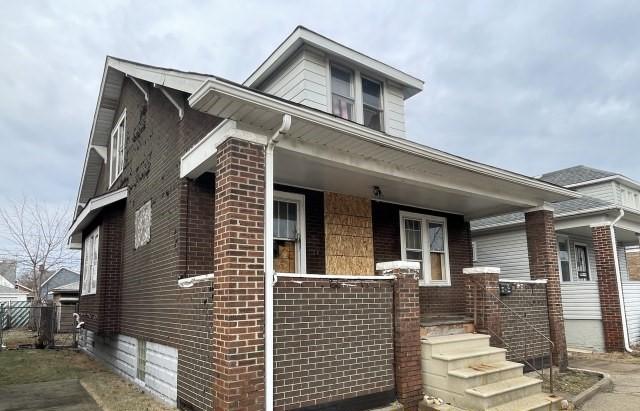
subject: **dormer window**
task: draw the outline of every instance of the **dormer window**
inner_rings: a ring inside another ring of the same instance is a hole
[[[331,68],[331,80],[332,102],[332,113],[335,115],[348,120],[354,120],[354,94],[353,79],[354,77],[352,72],[332,65]]]
[[[363,110],[363,124],[368,127],[381,132],[383,130],[382,123],[383,119],[382,108],[382,87],[381,83],[364,77],[362,77]]]
[[[109,181],[111,187],[122,172],[124,167],[126,131],[126,109],[125,109],[119,119],[111,133],[110,154],[110,177]]]

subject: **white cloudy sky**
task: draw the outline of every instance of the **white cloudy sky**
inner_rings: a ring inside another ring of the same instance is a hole
[[[276,3],[265,1],[98,1],[3,1],[0,25],[0,197],[14,198],[26,192],[50,203],[74,202],[106,54],[157,65],[215,74],[237,81],[243,80],[298,23],[425,80],[425,91],[407,101],[407,127],[411,139],[463,156],[530,175],[577,164],[585,164],[618,171],[640,180],[640,143],[637,134],[640,129],[640,2],[538,1],[364,1],[334,2],[283,1]]]

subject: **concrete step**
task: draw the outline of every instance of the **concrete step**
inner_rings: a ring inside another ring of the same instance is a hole
[[[463,334],[459,334],[443,336],[439,336],[422,338],[421,341],[422,354],[423,358],[428,358],[435,354],[451,353],[465,351],[472,351],[477,349],[481,349],[489,347],[490,336],[485,334],[479,334],[465,333]]]
[[[482,364],[486,364],[506,361],[506,350],[502,348],[489,347],[479,349],[473,349],[473,350],[448,353],[435,354],[430,357],[423,357],[422,362],[422,369],[423,373],[440,375],[446,377],[450,371]]]
[[[534,395],[529,396],[503,404],[489,409],[488,411],[557,411],[561,409],[561,404],[562,397],[551,394],[543,393],[539,393]]]
[[[449,378],[454,384],[463,385],[465,389],[495,383],[505,380],[519,377],[523,375],[523,364],[510,361],[501,361],[499,362],[474,365],[470,367],[454,370],[448,373]]]
[[[479,386],[493,383],[522,376],[523,365],[521,364],[508,361],[484,364],[479,364],[466,368],[457,369],[449,372],[447,376],[443,376],[435,374],[423,373],[422,377],[423,381],[423,388],[434,393],[435,388],[441,396],[446,391],[446,398],[452,401],[455,399],[448,394],[456,396],[464,396],[467,389]]]
[[[522,376],[521,377],[513,378],[494,383],[467,389],[460,405],[464,406],[472,410],[483,410],[537,394],[541,393],[542,387],[542,381],[538,379]]]

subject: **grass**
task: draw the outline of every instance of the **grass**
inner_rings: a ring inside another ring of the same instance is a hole
[[[167,406],[155,400],[136,385],[118,376],[90,357],[83,353],[73,350],[14,350],[0,351],[0,385],[19,384],[52,381],[64,379],[78,379],[85,388],[105,411],[127,411],[131,410],[152,411],[164,411],[175,410],[175,408]]]
[[[571,370],[561,373],[554,369],[554,391],[557,393],[566,397],[566,393],[574,396],[586,390],[595,384],[600,380],[600,376],[596,374]],[[545,378],[543,382],[543,391],[549,392],[548,370],[545,370]]]
[[[37,332],[29,330],[25,328],[20,328],[18,329],[14,329],[4,330],[2,342],[8,349],[18,348],[18,345],[22,345],[35,344],[37,339]],[[55,340],[56,346],[71,346],[73,342],[73,333],[55,333]]]

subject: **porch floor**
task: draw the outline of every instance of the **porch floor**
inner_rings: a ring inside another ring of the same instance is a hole
[[[463,324],[473,322],[473,318],[465,314],[421,314],[421,326],[426,327],[442,325],[448,325]]]

